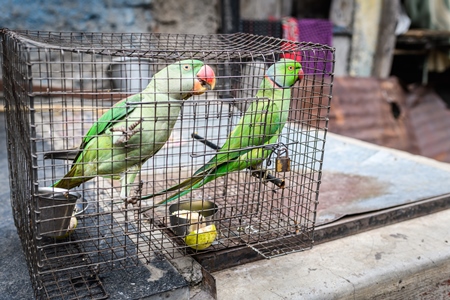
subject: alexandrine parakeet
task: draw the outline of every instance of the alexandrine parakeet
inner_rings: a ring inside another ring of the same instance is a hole
[[[54,187],[71,189],[97,176],[107,177],[121,180],[121,199],[130,201],[131,187],[143,163],[149,159],[162,148],[168,139],[179,115],[183,101],[194,95],[200,95],[208,89],[213,89],[215,85],[215,74],[211,67],[198,60],[183,60],[174,63],[164,68],[155,74],[145,89],[140,93],[128,97],[117,103],[102,115],[86,134],[73,161],[72,167],[62,179],[53,184]]]
[[[289,113],[291,94],[290,88],[298,81],[303,78],[303,71],[300,63],[290,59],[282,59],[268,68],[254,100],[229,135],[227,139],[216,155],[203,166],[196,171],[193,176],[176,185],[151,195],[140,197],[146,199],[172,192],[177,191],[174,195],[153,205],[155,207],[172,201],[214,180],[231,172],[242,170],[248,168],[255,168],[271,155],[272,149],[263,145],[276,144],[279,136],[287,120]]]

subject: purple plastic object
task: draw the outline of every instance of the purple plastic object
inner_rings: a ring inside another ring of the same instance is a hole
[[[298,19],[299,37],[299,42],[307,42],[316,43],[324,45],[332,46],[332,30],[333,26],[331,22],[327,20],[317,19]],[[307,50],[302,53],[302,66],[305,74],[330,73],[332,72],[332,59],[333,61],[332,53],[328,51],[321,51],[314,53],[313,50]]]

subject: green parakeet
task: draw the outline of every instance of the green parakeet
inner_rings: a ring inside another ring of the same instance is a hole
[[[300,63],[290,59],[282,59],[268,68],[256,96],[257,100],[254,100],[238,123],[229,135],[224,144],[213,158],[195,172],[193,176],[174,186],[154,194],[141,197],[142,200],[165,194],[172,191],[179,191],[167,199],[152,205],[155,207],[172,201],[196,189],[217,178],[232,172],[249,168],[255,168],[269,156],[272,150],[263,147],[264,145],[275,144],[288,118],[291,94],[290,88],[299,80],[303,79],[303,71]]]
[[[211,67],[198,60],[182,60],[166,67],[154,75],[145,89],[140,93],[128,97],[117,103],[102,115],[86,134],[73,161],[72,167],[62,179],[53,184],[54,187],[71,189],[97,176],[107,177],[121,180],[121,198],[130,200],[130,190],[142,164],[150,158],[161,149],[168,139],[179,115],[183,101],[194,95],[200,95],[208,89],[213,89],[215,85],[215,74]]]

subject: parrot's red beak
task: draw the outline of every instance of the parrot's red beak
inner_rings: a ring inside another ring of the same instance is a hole
[[[304,71],[301,69],[300,69],[298,74],[299,82],[301,82],[303,80],[304,76]]]
[[[203,65],[197,74],[196,73],[197,79],[195,81],[193,93],[194,95],[198,95],[203,94],[206,90],[210,89],[210,90],[214,89],[216,82],[215,74],[213,70],[210,66],[206,65],[204,65],[204,67]]]

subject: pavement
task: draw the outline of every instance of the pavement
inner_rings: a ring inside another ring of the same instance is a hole
[[[213,273],[217,286],[217,299],[252,300],[269,299],[273,300],[296,299],[414,299],[428,300],[439,299],[449,299],[450,293],[450,230],[448,224],[450,217],[450,209],[437,213],[388,226],[329,242],[318,245],[309,250],[267,260],[263,260]]]

